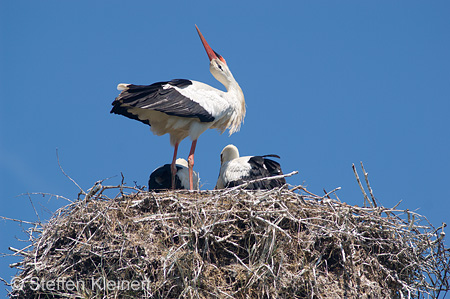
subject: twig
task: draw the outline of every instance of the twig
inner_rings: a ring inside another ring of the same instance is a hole
[[[8,247],[9,250],[15,252],[14,255],[19,254],[26,256],[31,256],[33,255],[28,252],[23,251],[31,247],[32,246],[31,244],[22,249],[17,249],[12,247]]]
[[[30,194],[27,194],[31,204],[36,215],[38,220],[38,223],[41,223],[41,221],[38,213],[35,207],[31,198]]]
[[[326,197],[329,199],[331,199],[329,195],[341,189],[341,187],[337,187],[331,191],[327,193],[323,196],[320,198],[323,199]]]
[[[366,183],[367,186],[372,199],[373,205],[375,208],[377,207],[376,200],[373,194],[373,191],[370,185],[368,178],[368,174],[365,170],[362,161],[360,161],[361,167],[363,171]]]
[[[291,189],[290,191],[295,191],[300,189],[301,190],[312,196],[314,198],[319,198],[321,197],[309,191],[303,186],[299,185],[300,186],[297,186]]]
[[[59,167],[63,174],[77,186],[80,190],[81,194],[86,195],[86,193],[72,178],[66,174],[61,165],[59,160],[58,149],[56,149],[57,162]]]
[[[33,222],[22,220],[10,218],[8,217],[0,216],[1,219],[17,222],[22,223],[34,225],[40,225],[40,223]]]
[[[71,203],[75,203],[73,201],[63,196],[49,193],[43,192],[28,192],[17,195],[17,197],[18,197],[26,195],[42,195],[44,198],[45,196],[56,197],[57,199],[61,198]]]
[[[357,172],[354,164],[352,162],[352,168],[356,178],[359,186],[363,194],[364,198],[364,207],[366,207],[366,202],[368,202],[373,209],[373,206],[366,193],[363,187]]]

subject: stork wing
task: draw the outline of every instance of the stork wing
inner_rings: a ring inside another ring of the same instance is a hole
[[[183,79],[176,79],[168,82],[159,82],[149,85],[135,85],[131,84],[123,85],[124,89],[112,104],[113,106],[111,112],[144,122],[148,124],[150,122],[141,120],[138,116],[130,112],[129,109],[136,108],[147,109],[162,112],[169,115],[192,118],[197,118],[202,122],[209,122],[214,121],[214,117],[208,112],[198,103],[192,99],[181,94],[173,87],[183,88],[187,87],[193,83],[189,80]]]
[[[279,163],[273,160],[264,157],[272,157],[281,158],[277,155],[272,155],[256,156],[252,157],[249,161],[252,165],[252,175],[263,177],[274,176],[283,174],[281,167]],[[261,186],[256,186],[263,189],[269,189],[282,186],[287,183],[284,178],[281,178],[272,180],[260,182]]]

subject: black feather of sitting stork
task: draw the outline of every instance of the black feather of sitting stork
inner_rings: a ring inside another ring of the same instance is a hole
[[[228,188],[233,187],[244,184],[246,182],[254,180],[283,174],[280,164],[273,160],[265,158],[268,157],[272,157],[281,158],[277,155],[271,154],[270,155],[256,156],[251,157],[248,162],[251,166],[251,170],[247,176],[242,176],[240,179],[231,181],[224,187]],[[280,179],[263,180],[251,183],[244,189],[250,190],[267,189],[271,189],[284,186],[286,182],[285,178],[278,178]]]
[[[185,159],[176,159],[176,168],[175,181],[174,188],[172,188],[172,181],[171,164],[166,164],[154,170],[151,174],[149,178],[148,185],[149,190],[155,191],[157,192],[166,191],[170,189],[176,190],[189,189],[189,177],[188,164]],[[193,186],[195,190],[199,190],[199,175],[197,172],[193,172]]]
[[[156,192],[160,192],[172,189],[171,168],[171,164],[165,164],[152,172],[149,178],[148,185],[148,189]],[[189,189],[189,186],[186,187],[182,185],[181,181],[178,176],[175,176],[175,188],[173,188],[177,190],[184,189]],[[177,172],[183,168],[177,165]]]
[[[266,159],[266,157],[272,157],[280,159],[280,156],[274,154],[271,154],[267,155],[260,156],[263,157],[265,167],[266,167],[270,174],[270,176],[282,175],[283,174],[279,163],[270,159]],[[283,184],[285,184],[285,180],[286,179],[282,178]]]

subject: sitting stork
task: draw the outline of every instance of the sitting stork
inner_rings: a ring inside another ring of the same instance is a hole
[[[240,157],[238,149],[235,145],[229,144],[221,151],[221,165],[219,175],[215,189],[220,189],[232,187],[242,184],[246,182],[261,178],[269,177],[283,174],[279,163],[267,158],[270,157],[281,158],[277,155],[249,156]],[[287,183],[284,178],[277,178],[279,179],[265,180],[251,183],[245,188],[250,190],[263,189],[270,189],[283,186]]]
[[[148,186],[149,191],[152,190],[158,192],[170,189],[174,189],[178,190],[183,189],[190,189],[189,182],[188,162],[184,159],[180,158],[176,160],[176,165],[175,186],[172,185],[171,172],[171,164],[166,164],[154,170],[149,177]],[[198,174],[194,170],[193,175],[193,184],[194,190],[199,190],[199,178]]]

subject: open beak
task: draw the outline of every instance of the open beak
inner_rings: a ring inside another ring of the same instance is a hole
[[[225,63],[226,63],[223,57],[217,53],[213,50],[212,49],[206,41],[202,34],[196,24],[195,26],[196,28],[203,45],[205,49],[210,60],[210,61],[214,59],[218,59]]]

